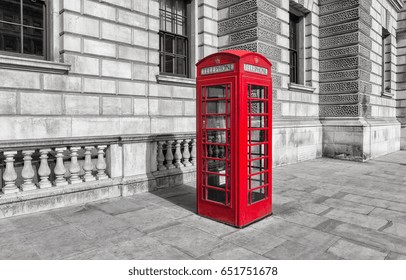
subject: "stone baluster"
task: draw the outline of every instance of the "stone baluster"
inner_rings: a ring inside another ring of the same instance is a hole
[[[3,175],[4,185],[2,190],[4,194],[14,193],[19,192],[19,190],[16,185],[17,174],[16,173],[14,166],[14,157],[17,153],[17,151],[6,151],[8,152],[4,152],[4,156],[7,158],[4,160],[6,164]]]
[[[190,160],[189,143],[190,139],[186,139],[184,142],[183,151],[182,158],[183,156],[183,165],[186,167],[191,166]]]
[[[108,177],[105,172],[107,166],[104,157],[104,153],[105,155],[104,149],[108,148],[107,147],[107,145],[99,145],[97,146],[98,152],[98,157],[96,165],[97,170],[97,174],[96,176],[98,180],[108,179]]]
[[[179,168],[184,165],[181,164],[182,155],[181,150],[181,144],[182,140],[176,140],[175,149],[174,160],[175,158],[175,164],[174,164],[176,168]]]
[[[212,145],[207,145],[208,152],[207,150],[208,154],[208,157],[212,157],[213,152],[212,149]]]
[[[194,139],[192,139],[192,143],[191,146],[192,144],[191,153],[191,161],[190,161],[193,166],[197,165],[196,164],[196,140]]]
[[[63,186],[68,185],[68,183],[64,177],[66,170],[63,161],[64,156],[64,152],[67,148],[65,147],[61,147],[63,148],[55,148],[56,156],[56,163],[54,171],[55,175],[56,178],[54,183],[56,187],[57,186]]]
[[[72,147],[70,148],[71,154],[71,162],[69,167],[69,171],[71,175],[70,179],[70,183],[73,184],[81,183],[82,181],[79,175],[81,169],[79,164],[78,161],[78,151],[82,148],[80,147]]]
[[[171,141],[167,141],[167,149],[165,158],[166,162],[166,165],[167,169],[174,169],[175,167],[172,162],[173,162],[174,157],[172,151],[172,145],[174,141],[170,140]]]
[[[94,166],[93,167],[92,158],[92,149],[94,149],[94,146],[86,146],[85,149],[85,160],[83,166],[84,171],[85,173],[83,178],[85,182],[95,181],[96,179],[92,174]]]
[[[21,190],[23,191],[27,191],[36,189],[36,185],[32,181],[34,177],[34,171],[32,165],[32,154],[36,151],[32,150],[24,150],[22,152],[24,156],[23,161],[24,159],[24,166],[21,174],[24,181],[24,182],[21,186]]]
[[[160,171],[168,169],[164,166],[163,162],[165,161],[165,157],[163,153],[163,146],[164,142],[160,141],[158,141],[158,154],[157,158],[158,164],[158,170]]]
[[[49,182],[49,177],[51,173],[51,171],[48,164],[48,153],[52,150],[48,149],[42,149],[38,151],[41,153],[40,160],[41,158],[40,166],[38,170],[38,174],[40,178],[39,187],[40,189],[52,187],[52,185],[50,181]]]

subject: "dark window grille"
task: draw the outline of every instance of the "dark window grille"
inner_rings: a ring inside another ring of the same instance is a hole
[[[46,2],[41,0],[0,0],[0,53],[5,54],[11,54],[44,59],[46,58]]]
[[[290,63],[290,82],[293,83],[298,83],[298,50],[299,48],[298,43],[299,37],[298,39],[299,34],[298,30],[300,19],[299,17],[295,15],[290,13],[289,32],[289,41]]]
[[[186,77],[188,76],[188,54],[187,19],[186,12],[187,14],[186,1],[176,0],[160,0],[160,29],[159,33],[160,43],[160,62],[159,67],[160,73]]]

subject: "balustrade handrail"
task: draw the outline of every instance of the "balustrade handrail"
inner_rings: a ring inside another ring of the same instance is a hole
[[[108,145],[117,144],[121,145],[125,143],[142,142],[151,142],[169,140],[176,140],[188,138],[194,138],[197,134],[194,132],[180,132],[182,133],[164,134],[140,134],[124,135],[102,136],[55,138],[43,139],[3,140],[0,141],[0,152],[27,149],[38,149],[50,147],[67,147],[81,145],[97,145],[106,144]]]

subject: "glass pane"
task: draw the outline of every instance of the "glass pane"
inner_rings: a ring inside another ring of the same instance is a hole
[[[252,203],[265,199],[267,196],[267,187],[263,188],[262,188],[252,191],[251,193],[252,199]]]
[[[225,158],[228,154],[228,158],[230,158],[230,152],[229,148],[224,146],[218,145],[207,145],[206,148],[206,154],[208,157],[217,158]]]
[[[182,75],[186,75],[186,62],[185,58],[176,58],[177,67],[176,69],[176,73]]]
[[[186,8],[185,1],[178,1],[180,0],[176,1],[177,3],[177,14],[181,16],[185,16],[186,14]]]
[[[181,38],[178,38],[176,39],[177,41],[176,47],[177,45],[176,49],[176,53],[180,55],[186,55],[186,48],[185,39]]]
[[[174,0],[166,0],[165,3],[166,1],[165,5],[166,3],[166,8],[165,6],[166,11],[173,12],[173,4]]]
[[[24,27],[23,32],[24,53],[34,55],[43,56],[43,33],[44,31],[36,29],[28,28]]]
[[[166,13],[166,16],[164,20],[165,22],[165,31],[172,32],[173,32],[173,20],[170,15],[171,14]]]
[[[267,184],[267,173],[260,173],[262,174],[253,175],[250,179],[251,182],[250,187],[252,189]]]
[[[0,50],[10,52],[16,52],[21,53],[21,36],[20,27],[15,25],[10,24],[0,23]]]
[[[256,114],[260,114],[267,113],[267,109],[266,102],[261,100],[251,100],[251,105],[249,109],[248,107],[249,113]]]
[[[256,98],[265,99],[267,98],[266,93],[265,87],[263,86],[261,86],[251,85],[251,93],[250,98]]]
[[[267,126],[267,117],[263,116],[252,116],[247,118],[249,118],[249,126],[252,128],[266,128]]]
[[[250,152],[249,157],[250,159],[259,158],[265,156],[267,156],[267,153],[266,148],[267,144],[261,144],[263,145],[258,145],[252,146],[248,148],[248,152]]]
[[[226,117],[224,116],[209,116],[207,117],[206,126],[208,128],[226,128]]]
[[[225,193],[224,191],[217,190],[208,188],[207,191],[207,200],[209,200],[217,202],[224,204],[226,204],[226,200]]]
[[[226,162],[222,160],[209,160],[208,159],[207,164],[208,171],[213,172],[219,173],[225,175],[226,175],[226,170],[225,172],[226,166]],[[219,151],[218,146],[217,147],[217,151]]]
[[[41,1],[23,0],[23,19],[24,25],[32,26],[33,27],[43,28],[44,24],[44,3]]]
[[[21,14],[20,7],[20,0],[7,0],[9,1],[0,0],[0,20],[3,21],[16,23],[20,23]]]
[[[226,86],[213,86],[211,87],[207,87],[207,98],[226,98]]]
[[[213,131],[209,130],[208,132],[207,130],[208,136],[208,142],[213,143],[226,143],[226,131]]]
[[[174,37],[167,34],[165,36],[165,49],[164,51],[168,53],[174,53]]]
[[[253,174],[267,170],[267,158],[262,158],[264,159],[261,159],[250,162],[250,165],[249,174]]]
[[[173,73],[173,60],[174,60],[173,56],[170,56],[166,55],[165,58],[165,72],[168,73]]]
[[[249,131],[249,142],[253,144],[256,144],[253,142],[266,142],[268,137],[267,136],[267,130],[253,130]]]
[[[218,101],[214,101],[206,102],[206,113],[209,114],[225,114],[226,112],[226,101],[220,100]]]

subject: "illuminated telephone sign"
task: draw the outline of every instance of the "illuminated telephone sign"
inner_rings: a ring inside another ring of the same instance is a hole
[[[210,55],[197,63],[197,210],[199,215],[238,227],[242,227],[272,214],[272,90],[271,63],[260,54],[241,50],[230,50]]]

